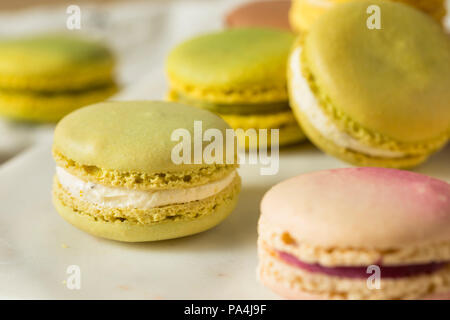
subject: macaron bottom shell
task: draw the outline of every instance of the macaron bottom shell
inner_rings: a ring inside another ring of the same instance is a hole
[[[236,115],[238,114],[228,115],[221,115],[224,120],[234,129],[241,129],[244,131],[236,130],[237,139],[240,146],[247,149],[254,147],[272,146],[273,142],[271,138],[271,129],[279,129],[278,143],[274,143],[280,146],[287,146],[304,141],[306,137],[296,121],[292,113],[289,111],[272,114]],[[249,129],[256,129],[257,140],[256,141],[249,139],[245,132]],[[267,129],[267,141],[260,140],[259,134],[261,129]]]
[[[271,112],[267,112],[267,107],[271,104],[263,104],[264,108],[264,112],[260,113],[248,113],[249,104],[245,105],[246,112],[238,113],[221,113],[220,110],[211,110],[211,104],[205,104],[200,102],[196,102],[189,99],[183,99],[182,95],[178,94],[171,89],[166,98],[170,101],[181,102],[202,109],[207,109],[219,115],[234,129],[243,129],[244,135],[239,131],[236,132],[239,146],[246,149],[262,147],[268,147],[272,146],[271,129],[279,129],[278,146],[287,146],[301,142],[307,138],[299,126],[293,114],[289,109],[285,110],[279,107],[280,103],[275,103],[276,108],[271,108]],[[244,132],[249,129],[255,129],[258,137],[257,141],[248,139]],[[259,129],[267,129],[267,139],[265,142],[259,139]],[[257,109],[258,104],[253,104],[252,107]],[[235,105],[229,105],[228,108]],[[236,103],[236,107],[240,106]]]
[[[415,167],[426,161],[429,155],[424,155],[412,156],[401,158],[377,158],[346,148],[338,146],[321,135],[309,122],[301,112],[297,111],[298,107],[293,107],[294,113],[299,121],[304,132],[308,139],[314,143],[318,147],[326,153],[354,165],[365,167],[371,166],[375,167],[396,168],[407,169]]]
[[[278,139],[276,143],[272,142],[271,131],[269,128],[267,131],[267,138],[265,139],[261,138],[257,133],[256,139],[250,138],[249,139],[249,135],[244,132],[238,131],[236,133],[237,139],[239,146],[248,150],[265,147],[279,146],[280,147],[287,147],[301,142],[305,140],[305,136],[303,132],[299,129],[298,125],[285,125],[279,129]]]
[[[233,210],[237,203],[241,184],[239,176],[238,174],[230,186],[216,195],[193,203],[187,203],[176,205],[170,205],[159,208],[170,210],[177,206],[176,210],[181,217],[177,219],[168,215],[164,220],[148,223],[142,223],[134,221],[127,221],[127,218],[115,217],[110,221],[108,221],[85,211],[77,210],[74,203],[70,203],[64,195],[64,191],[55,178],[53,190],[53,203],[58,213],[68,222],[74,226],[92,235],[108,239],[126,242],[138,242],[163,240],[177,238],[191,235],[205,231],[217,225],[225,219]],[[196,217],[189,217],[183,218],[183,206],[195,206],[199,212],[205,208],[211,200],[216,201],[212,206],[212,210]]]
[[[4,116],[11,119],[35,122],[56,122],[67,114],[80,107],[104,100],[115,94],[119,89],[113,82],[112,84],[91,89],[87,89],[73,92],[69,92],[42,93],[29,91],[11,90],[0,90],[0,115]]]
[[[289,300],[329,300],[328,296],[324,294],[315,294],[303,292],[298,292],[275,281],[267,274],[262,272],[258,275],[261,282],[279,296]],[[450,292],[445,293],[427,295],[419,299],[420,300],[450,300]],[[415,299],[413,300],[419,300]]]
[[[381,279],[379,288],[369,288],[367,280],[371,274],[368,274],[366,279],[360,279],[331,276],[315,272],[310,272],[290,265],[281,260],[270,250],[259,247],[260,263],[258,269],[258,275],[261,282],[280,296],[290,299],[307,300],[325,299],[340,300],[386,300],[435,299],[450,299],[450,265],[430,274],[424,274],[412,277],[389,279]]]

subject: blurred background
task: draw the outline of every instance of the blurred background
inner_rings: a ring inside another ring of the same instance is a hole
[[[164,61],[169,50],[180,41],[197,34],[223,28],[225,13],[240,4],[252,1],[249,0],[91,0],[67,1],[63,0],[0,0],[0,37],[5,37],[49,31],[67,31],[66,22],[70,14],[66,12],[69,5],[78,5],[81,10],[81,30],[72,32],[82,32],[105,41],[114,51],[118,59],[117,78],[122,89],[113,99],[163,99],[167,90],[164,69]],[[0,119],[0,165],[36,142],[52,139],[53,125],[34,125],[12,122]],[[450,30],[450,20],[447,16],[447,26]],[[450,6],[450,0],[446,3]]]
[[[152,0],[142,1],[106,0],[86,0],[76,1],[54,0],[24,0],[12,1],[0,0],[0,37],[45,31],[66,30],[66,21],[69,15],[66,10],[69,5],[76,4],[81,8],[81,30],[72,32],[82,32],[100,38],[108,43],[118,56],[120,64],[119,75],[120,82],[126,85],[136,81],[139,76],[150,73],[156,69],[160,70],[167,50],[174,44],[183,39],[199,32],[204,32],[222,27],[223,11],[245,1],[241,0]]]
[[[77,4],[81,10],[81,29],[69,31],[86,33],[107,43],[114,52],[118,60],[116,77],[122,89],[113,99],[163,99],[167,90],[164,69],[164,61],[169,50],[180,41],[196,34],[222,28],[224,15],[227,10],[247,1],[243,0],[150,0],[146,1],[104,0],[86,0],[76,1],[54,0],[18,0],[14,1],[0,0],[0,37],[9,37],[51,31],[67,31],[66,22],[70,14],[66,12],[69,5]],[[54,125],[48,124],[33,125],[0,119],[0,165],[39,141],[52,139]]]

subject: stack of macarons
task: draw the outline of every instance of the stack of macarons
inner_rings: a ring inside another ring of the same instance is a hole
[[[322,171],[301,175],[280,183],[267,192],[261,203],[261,214],[258,226],[259,277],[264,284],[283,297],[294,299],[450,299],[450,184],[420,174],[393,169],[377,168],[348,168]]]
[[[190,157],[196,152],[194,142],[190,140],[185,146],[193,148],[182,155],[187,161],[179,163],[173,159],[173,149],[180,143],[172,140],[173,131],[181,128],[194,138],[194,121],[201,121],[203,130],[213,129],[218,130],[224,135],[229,126],[219,117],[207,111],[173,103],[145,101],[130,101],[126,102],[105,102],[79,109],[62,119],[56,127],[54,138],[53,153],[57,166],[53,190],[54,205],[61,216],[78,228],[99,237],[128,242],[161,240],[191,235],[211,228],[226,218],[235,206],[240,188],[240,178],[236,171],[237,165],[235,161],[214,161],[204,156],[198,161]]]
[[[344,3],[350,2],[356,0],[292,0],[292,5],[289,12],[289,18],[292,29],[298,32],[308,32],[310,29],[322,14],[334,6]],[[441,24],[446,13],[446,7],[445,0],[384,0],[387,1],[397,2],[410,5],[428,14]]]
[[[115,60],[110,50],[100,42],[84,37],[63,33],[59,34],[38,34],[24,37],[3,39],[0,42],[0,115],[11,119],[36,122],[56,122],[65,115],[79,107],[106,99],[117,91],[117,86],[114,80],[114,72]]]
[[[294,45],[288,62],[289,73],[288,80],[291,106],[305,133],[316,146],[330,154],[356,165],[407,168],[413,167],[425,161],[428,157],[446,144],[450,135],[450,39],[432,19],[414,8],[394,2],[374,0],[352,2],[333,7],[322,15],[307,34]],[[367,26],[367,9],[369,5],[378,5],[382,13],[381,29],[372,29]]]
[[[220,115],[235,129],[241,129],[245,131],[249,129],[266,129],[270,139],[272,129],[279,129],[279,141],[273,142],[279,145],[286,145],[301,141],[304,137],[289,107],[287,90],[286,67],[289,52],[294,40],[294,35],[288,31],[266,28],[236,28],[203,35],[188,40],[179,45],[171,51],[167,60],[167,73],[170,86],[169,99],[212,111]],[[271,139],[254,141],[246,140],[246,135],[237,133],[241,146],[253,147],[272,144]]]

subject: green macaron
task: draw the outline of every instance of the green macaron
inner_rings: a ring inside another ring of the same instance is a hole
[[[336,6],[324,13],[306,36],[295,45],[289,60],[289,86],[291,106],[307,136],[320,148],[330,154],[354,164],[364,166],[401,167],[406,168],[418,165],[447,143],[450,131],[450,39],[430,17],[406,5],[377,0],[352,2]],[[374,27],[366,8],[372,5],[378,6],[381,19],[380,28]]]
[[[117,86],[114,80],[114,73],[115,59],[111,51],[102,43],[85,36],[62,33],[56,34],[39,34],[21,37],[0,39],[0,115],[13,119],[38,122],[55,122],[71,111],[82,106],[106,99],[117,91]]]
[[[229,126],[219,117],[207,111],[175,103],[147,101],[131,101],[127,102],[106,102],[82,108],[68,115],[58,123],[55,131],[53,153],[57,166],[53,192],[54,205],[61,216],[75,226],[96,236],[122,241],[153,241],[180,237],[197,233],[213,227],[226,218],[234,208],[240,188],[240,179],[236,171],[237,162],[209,161],[204,156],[198,161],[191,158],[195,152],[196,126],[200,124],[204,133],[210,129],[225,135]],[[185,161],[180,162],[173,156],[179,154],[177,147],[182,141],[176,138],[177,129],[190,137],[186,145],[191,148]],[[207,143],[200,140],[200,146],[206,148]]]
[[[201,35],[182,43],[172,50],[168,57],[166,67],[170,86],[169,99],[212,111],[220,115],[235,129],[279,129],[279,145],[285,145],[300,141],[305,138],[289,108],[287,91],[286,68],[286,63],[290,49],[295,39],[293,34],[286,31],[261,28],[240,28]],[[245,144],[244,137],[237,137]]]

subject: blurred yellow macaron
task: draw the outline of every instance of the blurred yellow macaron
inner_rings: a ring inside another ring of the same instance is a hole
[[[0,39],[0,115],[10,119],[35,122],[56,122],[68,113],[82,106],[104,100],[117,92],[117,86],[114,79],[115,60],[111,51],[103,44],[95,40],[77,35],[64,33],[56,34],[39,34],[15,38]]]
[[[411,7],[393,2],[375,1],[357,1],[336,6],[322,15],[310,32],[295,45],[289,60],[289,74],[288,78],[291,106],[306,135],[320,149],[345,161],[361,166],[374,166],[404,168],[417,166],[447,143],[450,131],[450,39],[435,21]],[[380,30],[368,28],[366,10],[369,4],[377,4],[382,12],[382,24]]]
[[[289,18],[292,29],[298,32],[303,31],[308,31],[315,21],[325,12],[332,7],[336,5],[353,1],[359,1],[357,0],[293,0],[289,14]],[[446,13],[445,0],[385,0],[402,3],[410,5],[430,15],[441,24]]]
[[[255,141],[246,140],[246,135],[236,132],[241,146],[252,147],[277,144],[281,146],[296,143],[304,139],[304,135],[297,123],[289,107],[288,99],[286,73],[286,64],[290,49],[296,37],[291,32],[267,28],[236,28],[202,35],[186,41],[174,48],[168,56],[166,68],[170,86],[169,99],[215,112],[228,122],[233,129],[252,130],[268,130],[268,139]],[[279,129],[279,140],[273,142],[271,138],[272,129]]]

